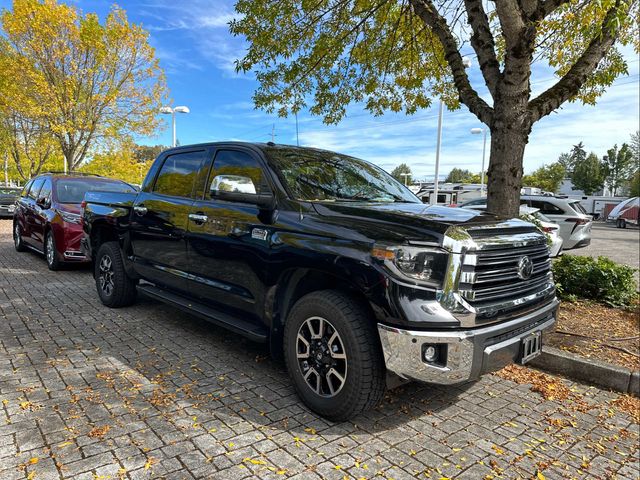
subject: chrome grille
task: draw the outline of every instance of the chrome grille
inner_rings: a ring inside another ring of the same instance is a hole
[[[498,244],[482,246],[481,249],[470,251],[466,254],[463,263],[459,287],[460,293],[470,304],[474,305],[499,302],[508,299],[518,299],[537,292],[546,288],[551,280],[551,261],[549,257],[549,250],[546,242],[519,246],[506,246]],[[530,277],[526,279],[521,278],[518,273],[518,264],[525,255],[533,262],[533,270]]]

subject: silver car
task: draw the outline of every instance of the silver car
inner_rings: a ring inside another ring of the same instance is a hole
[[[563,239],[563,249],[567,249],[583,247],[589,245],[591,241],[591,231],[593,220],[591,216],[587,213],[578,200],[556,196],[530,195],[521,195],[521,204],[525,204],[530,207],[539,209],[542,214],[553,222],[558,224],[560,228],[560,235]]]

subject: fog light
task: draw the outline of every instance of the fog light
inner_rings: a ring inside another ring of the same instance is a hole
[[[430,363],[435,361],[437,357],[437,350],[435,346],[427,346],[424,350],[424,360]]]

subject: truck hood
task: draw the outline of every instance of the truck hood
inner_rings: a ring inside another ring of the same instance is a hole
[[[314,202],[313,206],[316,212],[322,217],[324,222],[347,227],[356,231],[374,241],[391,241],[395,242],[416,240],[441,242],[443,234],[452,226],[458,226],[464,228],[495,227],[507,222],[509,227],[518,226],[529,226],[529,224],[519,221],[502,222],[494,215],[484,212],[467,209],[428,205],[417,203],[395,203],[383,204]]]

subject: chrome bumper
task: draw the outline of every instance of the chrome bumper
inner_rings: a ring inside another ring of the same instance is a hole
[[[522,317],[480,328],[452,331],[411,331],[378,324],[378,330],[384,354],[386,368],[404,379],[440,384],[454,384],[476,379],[484,373],[497,370],[508,364],[518,361],[521,356],[521,344],[523,338],[535,332],[548,330],[555,322],[559,301],[555,300],[537,310]],[[441,362],[429,363],[423,360],[423,347],[426,344],[441,346],[445,354]]]

